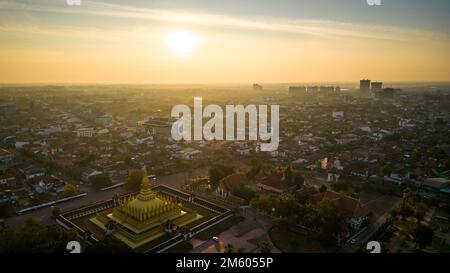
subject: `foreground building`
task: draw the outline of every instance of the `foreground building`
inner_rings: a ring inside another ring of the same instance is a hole
[[[367,219],[369,212],[365,206],[357,199],[336,192],[330,191],[325,192],[316,194],[312,196],[315,202],[320,202],[324,200],[328,200],[335,204],[342,214],[346,219],[351,228],[356,229],[356,230],[360,228],[365,220]]]
[[[201,232],[233,216],[230,210],[188,193],[163,185],[152,187],[144,174],[140,192],[121,196],[117,196],[110,200],[83,207],[63,213],[57,217],[57,223],[67,229],[75,229],[83,240],[88,244],[95,244],[109,236],[113,236],[128,246],[131,252],[163,252]]]
[[[130,196],[119,201],[119,205],[110,213],[104,214],[100,213],[89,220],[107,233],[110,232],[117,238],[133,249],[135,249],[161,236],[165,235],[166,231],[171,232],[168,227],[176,227],[180,228],[184,227],[188,224],[203,217],[194,211],[182,208],[175,203],[173,198],[155,194],[152,190],[147,175],[143,175],[141,190],[136,197]]]

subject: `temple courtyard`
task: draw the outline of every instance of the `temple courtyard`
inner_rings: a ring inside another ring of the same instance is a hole
[[[137,193],[116,196],[111,199],[62,213],[57,218],[57,222],[66,229],[76,229],[87,244],[96,244],[107,236],[113,236],[126,245],[131,252],[163,252],[179,244],[233,216],[233,213],[226,208],[174,188],[164,185],[151,186],[145,175],[141,184],[141,190]]]

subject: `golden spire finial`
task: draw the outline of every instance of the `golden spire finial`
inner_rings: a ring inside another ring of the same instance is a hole
[[[147,172],[144,168],[143,173],[143,175],[141,183],[141,188],[145,188],[149,186],[150,184],[147,173]]]

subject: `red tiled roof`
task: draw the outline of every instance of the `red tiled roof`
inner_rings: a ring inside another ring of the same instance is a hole
[[[1,175],[0,176],[0,180],[7,179],[15,179],[15,176],[10,174],[3,174]]]
[[[368,212],[364,205],[357,199],[331,191],[328,191],[324,193],[320,193],[313,195],[313,199],[317,202],[321,201],[326,200],[332,201],[341,211],[346,217],[353,218],[357,218],[367,216]]]
[[[277,193],[281,193],[284,191],[281,189],[279,189],[265,184],[259,183],[255,185],[257,186],[257,187],[262,189],[265,190]]]
[[[263,184],[265,188],[270,189],[276,189],[276,192],[283,192],[289,189],[294,186],[296,185],[293,181],[293,179],[291,180],[286,179],[283,173],[281,172],[275,172],[263,178],[261,182],[257,184],[261,187],[262,187]]]
[[[233,174],[226,177],[219,181],[218,186],[218,187],[223,189],[228,192],[230,192],[235,188],[239,186],[244,185],[248,183],[248,179],[246,175],[241,173],[236,173],[238,174]]]

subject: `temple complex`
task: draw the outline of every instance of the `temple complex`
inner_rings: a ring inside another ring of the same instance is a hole
[[[203,217],[197,212],[180,207],[171,197],[156,194],[152,189],[146,174],[144,174],[141,184],[141,189],[137,196],[130,196],[119,199],[116,207],[110,212],[105,214],[97,213],[90,221],[108,234],[112,234],[133,249],[137,248],[168,233],[173,234],[190,223]]]

